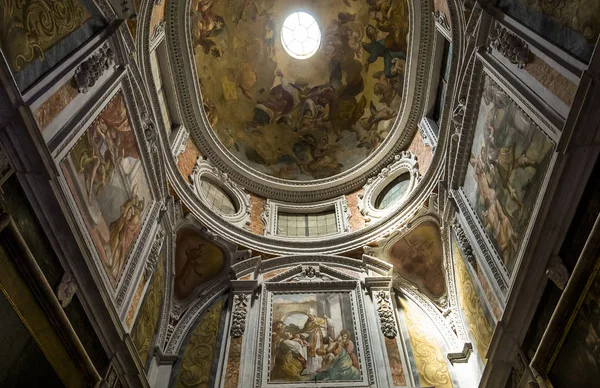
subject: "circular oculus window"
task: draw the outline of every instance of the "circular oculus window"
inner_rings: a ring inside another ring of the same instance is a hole
[[[313,16],[304,12],[295,12],[287,17],[282,25],[281,38],[283,46],[287,53],[291,56],[297,59],[306,59],[315,54],[319,47],[321,39],[321,32],[317,23]]]

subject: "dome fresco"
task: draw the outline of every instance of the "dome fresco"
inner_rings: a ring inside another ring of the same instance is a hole
[[[366,0],[304,1],[301,6],[295,1],[191,0],[191,35],[203,104],[210,125],[223,145],[240,161],[255,170],[276,178],[303,181],[332,177],[353,167],[369,157],[389,134],[401,106],[409,27],[408,6],[405,0]],[[314,17],[320,28],[321,35],[320,48],[308,59],[295,59],[284,50],[281,39],[283,21],[291,14],[301,11]]]

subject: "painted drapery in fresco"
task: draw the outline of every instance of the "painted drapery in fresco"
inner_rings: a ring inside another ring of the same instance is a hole
[[[325,382],[348,381],[361,381],[362,379],[357,339],[352,317],[353,313],[349,292],[331,293],[275,293],[272,297],[272,320],[269,345],[270,362],[269,369],[269,382],[321,381]]]
[[[146,213],[151,203],[151,197],[132,127],[127,116],[127,110],[123,95],[120,91],[111,100],[103,111],[91,124],[61,164],[66,180],[112,285],[115,287],[124,269],[133,246],[139,234]]]
[[[0,6],[0,41],[3,52],[12,70],[17,72],[22,70],[30,63],[39,58],[43,58],[46,51],[65,37],[81,26],[90,16],[79,0],[3,0]]]
[[[407,2],[403,0],[320,1],[310,0],[302,3],[302,9],[316,17],[322,32],[321,47],[313,57],[305,60],[294,59],[285,52],[280,41],[281,23],[297,6],[294,1],[193,0],[191,4],[192,32],[196,68],[199,78],[204,108],[212,128],[223,145],[241,161],[261,172],[281,179],[302,180],[326,178],[347,170],[358,164],[377,148],[387,135],[400,109],[406,57],[408,50],[409,15]]]
[[[486,75],[484,79],[483,94],[478,114],[476,128],[464,185],[464,190],[470,203],[509,272],[513,270],[519,248],[531,220],[531,216],[542,187],[544,178],[552,156],[553,144],[535,123],[507,94],[503,89]]]
[[[132,333],[132,339],[143,365],[146,363],[153,337],[156,330],[160,313],[164,285],[165,281],[164,270],[164,259],[162,254],[152,279],[139,312],[136,324]],[[142,284],[146,279],[141,279]]]
[[[185,387],[208,388],[209,386],[215,353],[218,355],[217,343],[221,316],[221,312],[223,307],[223,299],[221,299],[203,313],[197,325],[190,336],[189,341],[181,357],[181,363],[177,372],[176,388]]]

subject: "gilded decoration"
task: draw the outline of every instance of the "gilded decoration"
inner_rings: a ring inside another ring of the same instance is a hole
[[[453,247],[454,261],[456,265],[458,280],[458,287],[462,310],[466,319],[467,325],[474,340],[479,355],[483,362],[486,363],[486,357],[490,344],[493,333],[493,329],[484,311],[478,294],[472,279],[468,272],[457,243],[453,241]]]
[[[416,306],[412,305],[405,300],[401,300],[401,306],[403,310],[419,378],[421,386],[432,386],[438,388],[451,388],[453,386],[445,356],[434,332],[436,330],[424,315],[424,314],[418,311]]]
[[[148,288],[147,294],[141,307],[136,325],[132,333],[132,340],[143,364],[145,365],[150,349],[160,312],[163,289],[164,281],[164,259],[161,257],[157,270]]]
[[[524,4],[553,20],[560,25],[565,26],[581,34],[591,45],[597,41],[600,24],[600,2],[596,0],[564,0],[560,1],[548,0],[519,0]]]
[[[181,359],[182,360],[175,387],[183,387],[208,388],[218,335],[221,313],[223,305],[223,300],[221,299],[208,310],[204,312],[192,334]]]
[[[78,0],[3,0],[0,4],[0,12],[2,19],[0,26],[0,42],[2,46],[2,50],[7,59],[9,65],[13,71],[18,72],[22,70],[29,64],[37,59],[43,59],[45,52],[65,37],[81,26],[90,16],[87,10],[82,6]]]
[[[300,60],[293,58],[286,53],[281,42],[282,23],[288,14],[299,9],[295,0],[218,1],[210,0],[192,0],[191,5],[191,32],[196,67],[201,89],[204,108],[212,128],[223,145],[242,162],[262,173],[283,179],[304,181],[331,177],[349,169],[360,163],[376,150],[388,135],[400,109],[404,85],[406,56],[408,51],[409,11],[407,1],[374,0],[338,1],[307,0],[302,3],[302,10],[314,16],[321,31],[321,47],[311,58]]]
[[[42,131],[73,101],[78,94],[78,90],[70,79],[62,85],[57,91],[36,109],[34,115],[39,127]]]

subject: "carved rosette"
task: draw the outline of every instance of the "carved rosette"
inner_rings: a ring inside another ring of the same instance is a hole
[[[395,338],[397,332],[394,314],[391,307],[390,296],[389,292],[383,291],[379,291],[376,293],[377,307],[377,312],[379,316],[381,329],[385,337],[390,338]]]
[[[248,309],[248,294],[236,294],[234,297],[234,306],[232,316],[232,322],[231,326],[230,335],[234,338],[238,338],[243,336],[245,331],[246,321],[246,317]]]
[[[114,51],[105,43],[98,51],[91,56],[85,61],[80,64],[75,71],[74,79],[80,93],[85,93],[89,91],[102,76],[114,63]]]
[[[513,64],[517,65],[518,68],[524,68],[531,60],[530,51],[527,44],[515,34],[511,32],[500,24],[496,22],[490,33],[490,37],[489,50],[494,49],[498,51],[503,56],[509,60]]]

